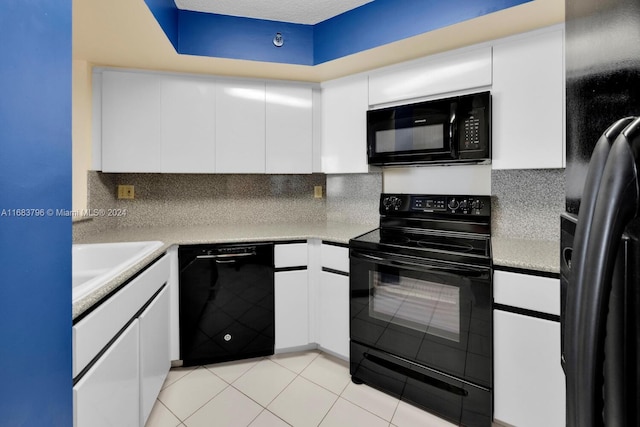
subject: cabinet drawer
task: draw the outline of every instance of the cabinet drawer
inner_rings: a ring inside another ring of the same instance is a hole
[[[292,243],[290,244],[276,244],[274,247],[274,260],[275,268],[296,267],[308,265],[308,256],[307,243]]]
[[[72,340],[73,344],[73,377],[77,376],[87,365],[132,318],[163,284],[167,282],[169,274],[169,257],[165,255],[137,277],[111,297],[86,317],[73,326]]]
[[[494,303],[496,303],[556,315],[560,315],[560,283],[558,279],[501,271],[494,271]]]
[[[328,268],[348,273],[349,271],[349,252],[348,247],[336,246],[335,245],[323,244],[321,250],[321,263],[322,267]]]

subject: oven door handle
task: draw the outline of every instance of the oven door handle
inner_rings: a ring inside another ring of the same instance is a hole
[[[442,266],[425,262],[411,262],[403,260],[391,259],[359,252],[352,252],[351,256],[357,258],[372,262],[389,266],[399,267],[416,268],[426,271],[436,271],[443,274],[455,275],[458,276],[463,275],[467,277],[474,277],[487,274],[490,272],[490,268],[482,267],[477,267],[465,265],[447,266]]]

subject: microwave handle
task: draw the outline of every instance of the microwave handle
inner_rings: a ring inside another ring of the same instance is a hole
[[[458,132],[458,122],[461,118],[457,115],[458,106],[458,102],[452,102],[450,108],[449,133],[450,151],[453,158],[457,158],[459,153]]]

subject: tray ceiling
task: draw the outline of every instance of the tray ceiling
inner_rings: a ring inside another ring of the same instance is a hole
[[[179,9],[235,16],[311,25],[318,23],[373,1],[374,0],[175,0],[175,4]]]

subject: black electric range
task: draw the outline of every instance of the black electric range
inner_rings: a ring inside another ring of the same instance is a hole
[[[492,417],[492,282],[490,232],[491,220],[491,196],[382,194],[380,200],[380,228],[350,240],[350,369],[353,381],[370,385],[423,408],[459,425],[490,426]]]

